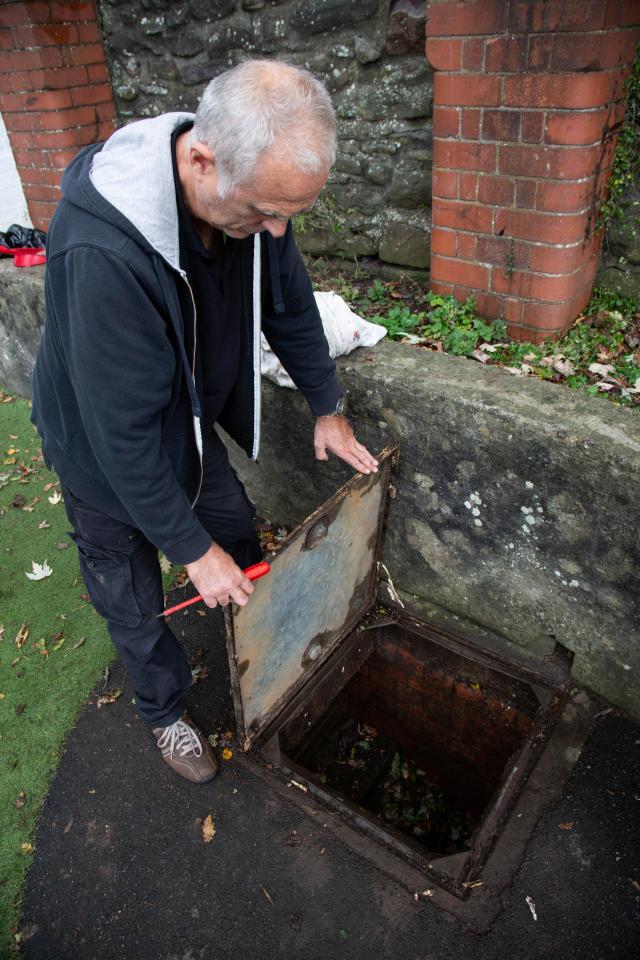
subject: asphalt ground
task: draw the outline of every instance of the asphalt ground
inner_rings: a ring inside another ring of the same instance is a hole
[[[640,955],[640,724],[612,711],[598,720],[560,800],[539,820],[514,881],[503,899],[503,909],[486,934],[475,934],[432,901],[418,898],[349,848],[327,826],[325,812],[305,812],[236,757],[237,744],[218,778],[204,786],[189,785],[164,765],[150,733],[134,711],[132,686],[117,663],[112,669],[106,688],[125,686],[117,702],[97,707],[103,684],[97,686],[69,737],[41,816],[23,904],[21,952],[31,960],[274,960],[300,956],[306,960],[445,960],[546,960],[637,960]],[[173,618],[173,625],[191,659],[209,672],[190,690],[189,711],[206,733],[233,729],[233,712],[220,614],[199,606]],[[210,813],[217,831],[212,843],[203,843],[201,821]],[[536,920],[526,897],[535,905]]]

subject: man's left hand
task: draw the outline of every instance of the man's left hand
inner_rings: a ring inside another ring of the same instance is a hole
[[[328,450],[333,453],[360,472],[364,474],[376,473],[378,469],[378,462],[356,438],[349,422],[345,416],[319,416],[316,421],[314,436],[315,455],[318,460],[328,460]]]

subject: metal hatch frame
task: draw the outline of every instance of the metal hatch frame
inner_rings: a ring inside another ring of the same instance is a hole
[[[376,480],[382,485],[377,521],[375,543],[371,552],[372,561],[363,598],[354,609],[349,609],[348,617],[322,646],[322,653],[314,660],[307,663],[303,672],[272,705],[247,725],[241,690],[240,678],[243,672],[239,660],[234,627],[234,620],[239,611],[235,605],[224,608],[225,637],[230,670],[232,693],[239,741],[245,751],[258,743],[266,733],[270,736],[270,730],[293,697],[311,682],[318,671],[331,657],[340,644],[364,615],[375,600],[378,583],[378,567],[388,512],[391,484],[391,472],[399,460],[399,443],[384,448],[378,458],[380,466],[378,474],[368,475],[356,474],[300,524],[265,558],[277,564],[277,558],[294,543],[306,536],[319,521],[332,511],[337,514],[340,506],[354,490]]]

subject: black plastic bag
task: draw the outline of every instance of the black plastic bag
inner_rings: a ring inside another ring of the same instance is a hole
[[[40,248],[45,246],[46,238],[46,233],[38,229],[24,227],[13,223],[4,233],[0,232],[0,246],[4,246],[11,249],[18,248]]]

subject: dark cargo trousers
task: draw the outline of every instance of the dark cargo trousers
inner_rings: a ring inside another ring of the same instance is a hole
[[[61,483],[67,515],[73,527],[72,536],[78,548],[81,571],[94,607],[106,621],[110,635],[121,661],[132,679],[137,708],[143,720],[153,726],[166,726],[176,721],[184,713],[186,696],[191,684],[191,671],[186,655],[165,619],[156,615],[163,610],[163,590],[157,550],[138,529],[110,517],[75,496],[67,484]],[[254,508],[229,462],[226,449],[213,429],[204,444],[204,477],[195,512],[212,539],[227,551],[242,568],[259,561],[261,552],[253,521]]]

